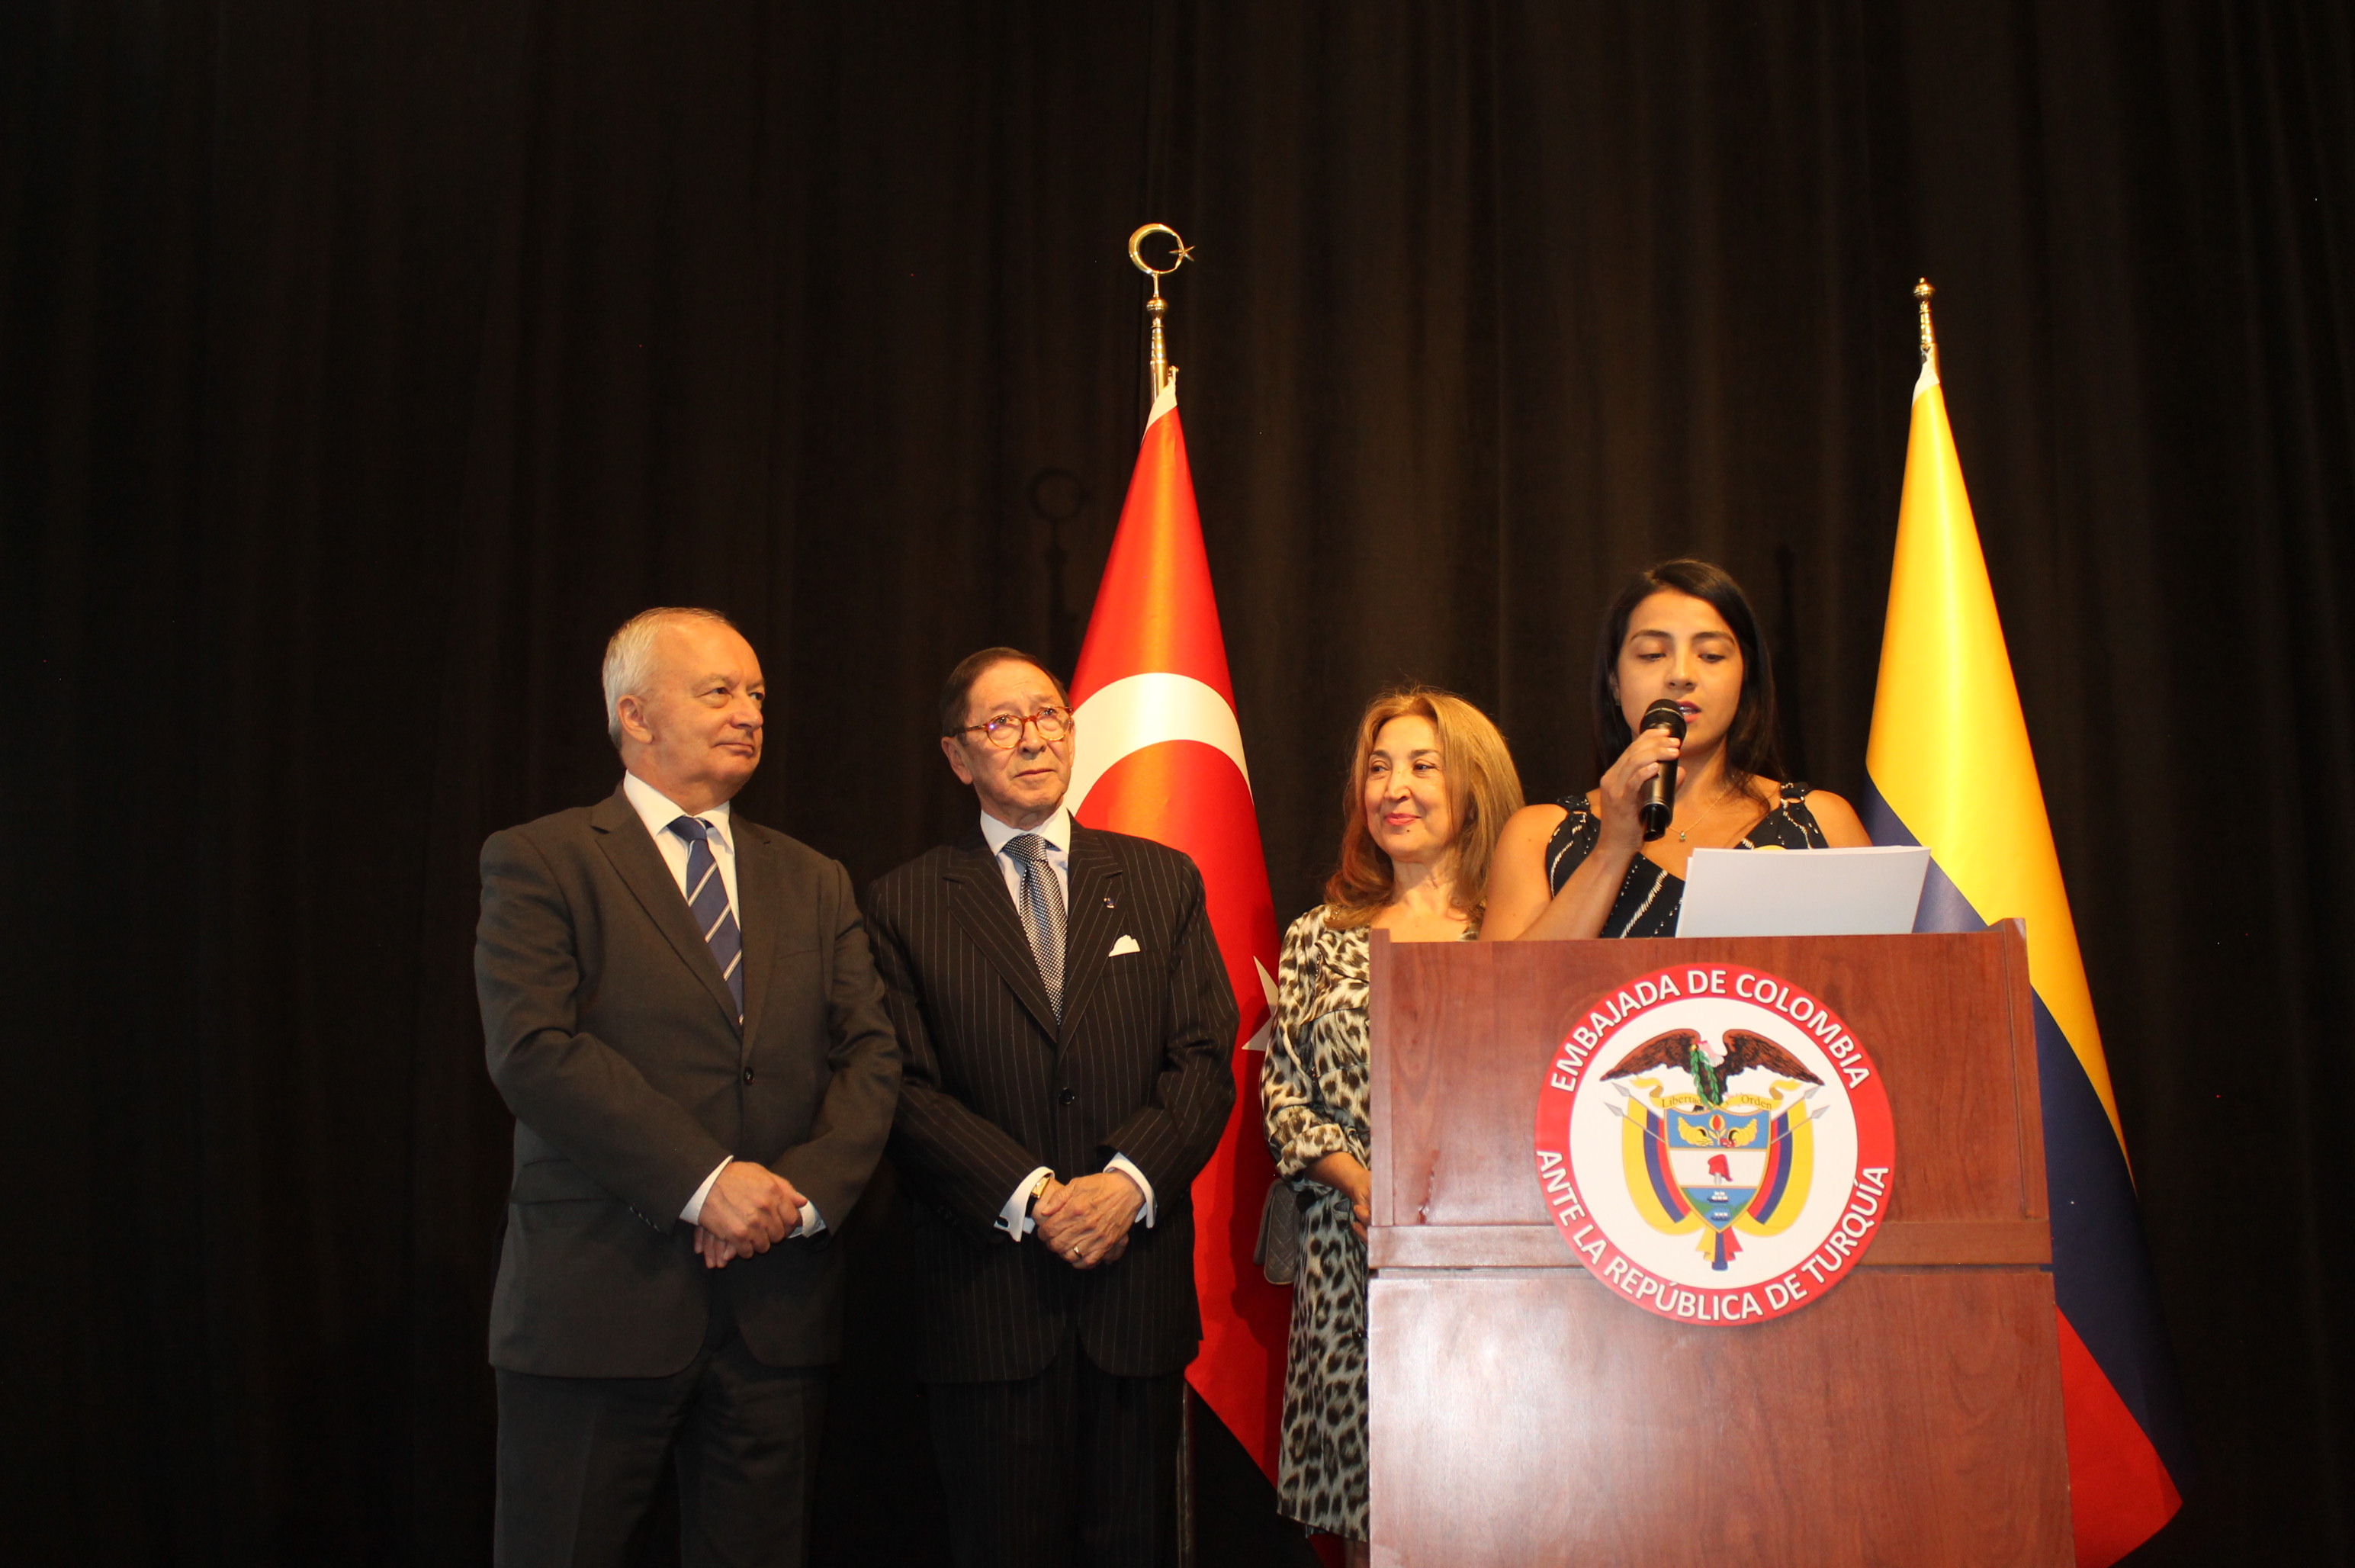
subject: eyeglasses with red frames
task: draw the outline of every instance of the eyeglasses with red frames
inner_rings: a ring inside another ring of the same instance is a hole
[[[1071,716],[1067,710],[1050,706],[1028,715],[999,714],[979,724],[964,726],[956,732],[961,735],[975,730],[981,731],[990,744],[999,749],[1012,749],[1019,743],[1025,726],[1035,726],[1039,741],[1050,743],[1063,739],[1071,731]]]

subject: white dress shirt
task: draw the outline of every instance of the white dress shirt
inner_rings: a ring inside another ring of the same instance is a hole
[[[1070,931],[1069,864],[1072,822],[1068,807],[1060,806],[1051,817],[1033,828],[1015,828],[984,811],[980,817],[982,834],[1000,869],[1010,899],[1020,912],[1022,864],[1006,852],[1007,844],[1023,834],[1035,834],[1046,843],[1046,861],[1055,877],[1067,912],[1066,932]],[[1053,1175],[1051,1168],[1041,1165],[1025,1177],[1013,1191],[996,1223],[1017,1242],[1035,1229],[1035,1221],[1028,1211],[1030,1195],[1040,1177]],[[1124,1154],[1116,1152],[1103,1168],[1126,1174],[1145,1198],[1136,1216],[1150,1229],[1156,1218],[1154,1189],[1145,1174]],[[1067,949],[1065,959],[1067,974],[1071,956]]]
[[[623,792],[648,831],[685,900],[687,896],[687,876],[691,843],[667,829],[679,816],[696,816],[710,829],[709,839],[731,913],[736,913],[741,933],[741,922],[730,804],[723,802],[700,814],[689,813],[632,773],[625,773]],[[698,1223],[701,1209],[720,1172],[737,1157],[731,1156],[711,1170],[682,1209],[679,1218],[690,1224]],[[802,1203],[799,1223],[793,1234],[807,1236],[826,1228],[813,1203]]]

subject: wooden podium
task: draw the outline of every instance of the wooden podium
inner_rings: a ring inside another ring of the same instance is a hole
[[[1401,944],[1375,933],[1372,968],[1372,1219],[1369,1232],[1371,1529],[1375,1563],[1455,1568],[1482,1564],[1672,1565],[2048,1565],[2073,1563],[2030,997],[2023,935],[2010,922],[1980,934]],[[1785,976],[1838,1009],[1880,1068],[1894,1117],[1897,1167],[1886,1220],[1846,1281],[1807,1307],[1754,1326],[1688,1327],[1641,1310],[1591,1275],[1551,1222],[1536,1172],[1533,1127],[1548,1061],[1572,1025],[1633,976],[1710,960]]]

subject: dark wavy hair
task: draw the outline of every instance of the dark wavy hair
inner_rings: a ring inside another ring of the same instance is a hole
[[[961,737],[966,723],[972,687],[987,672],[1001,664],[1014,663],[1030,666],[1045,676],[1064,705],[1069,706],[1068,690],[1063,681],[1040,659],[1019,649],[1001,645],[981,649],[962,659],[946,678],[938,699],[937,715],[943,737]]]
[[[1605,609],[1596,645],[1592,685],[1593,737],[1598,773],[1607,771],[1633,741],[1633,733],[1623,713],[1616,688],[1616,664],[1635,609],[1650,595],[1664,591],[1684,593],[1710,604],[1732,631],[1743,658],[1743,677],[1735,718],[1726,738],[1725,752],[1729,780],[1736,789],[1749,795],[1755,777],[1785,778],[1777,706],[1770,656],[1758,633],[1755,616],[1739,583],[1713,563],[1688,558],[1664,561],[1633,576]]]

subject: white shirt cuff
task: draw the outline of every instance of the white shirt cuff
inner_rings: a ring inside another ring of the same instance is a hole
[[[680,1219],[688,1224],[698,1224],[701,1209],[719,1176],[735,1159],[732,1156],[720,1162],[704,1179],[680,1212]],[[799,1207],[799,1221],[792,1236],[812,1236],[826,1229],[826,1222],[813,1203],[805,1200]]]
[[[1129,1177],[1136,1185],[1144,1197],[1144,1204],[1135,1218],[1150,1229],[1156,1221],[1156,1204],[1153,1186],[1141,1169],[1123,1154],[1115,1153],[1105,1168],[1107,1172],[1117,1171]]]
[[[1007,1232],[1018,1243],[1025,1234],[1035,1229],[1035,1221],[1028,1211],[1031,1191],[1041,1177],[1052,1175],[1050,1167],[1039,1166],[1024,1177],[1014,1190],[996,1222],[998,1229]]]
[[[701,1209],[719,1176],[733,1159],[731,1156],[720,1161],[703,1180],[681,1210],[679,1219],[691,1225],[698,1223]]]

